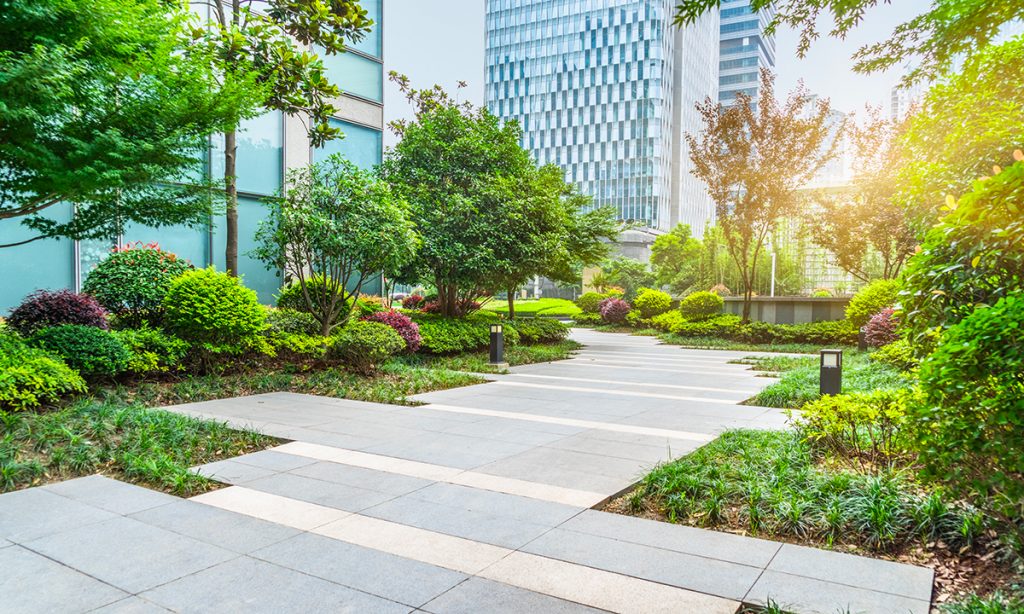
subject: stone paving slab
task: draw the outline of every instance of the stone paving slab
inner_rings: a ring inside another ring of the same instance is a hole
[[[22,543],[48,535],[93,524],[118,517],[117,514],[50,492],[42,488],[33,488],[0,495],[3,503],[0,515],[0,537],[16,543]]]
[[[170,610],[143,599],[136,596],[132,596],[103,607],[90,611],[90,614],[167,614]]]
[[[140,488],[98,475],[94,475],[51,484],[41,488],[46,491],[117,514],[126,515],[175,502],[180,501],[179,497],[148,489]]]
[[[19,546],[0,549],[0,566],[3,576],[0,582],[4,589],[0,594],[0,611],[15,613],[43,613],[95,609],[128,597],[127,593],[71,568]]]
[[[178,500],[174,503],[150,509],[130,515],[135,520],[240,554],[247,554],[300,534],[300,530],[188,500]]]
[[[745,598],[746,602],[763,605],[770,599],[779,605],[783,610],[808,614],[833,614],[840,612],[888,614],[928,614],[930,607],[929,600],[918,600],[882,592],[768,570],[764,572]],[[931,586],[930,580],[926,585]]]
[[[604,611],[508,585],[477,577],[473,577],[451,589],[423,606],[420,610],[434,614],[477,614],[484,611],[493,614],[521,614],[528,612],[559,614],[597,614]]]

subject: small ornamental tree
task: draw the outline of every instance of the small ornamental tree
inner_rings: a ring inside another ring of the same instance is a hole
[[[337,154],[326,161],[290,172],[284,192],[276,201],[270,217],[260,225],[257,235],[258,246],[254,253],[270,268],[282,269],[299,284],[306,309],[320,324],[322,335],[327,336],[337,326],[346,322],[350,313],[348,305],[357,299],[368,276],[381,271],[398,269],[413,257],[418,241],[404,201],[393,194],[388,185]],[[315,283],[318,291],[310,291]]]
[[[118,315],[125,326],[136,327],[147,321],[158,324],[162,315],[163,301],[172,279],[185,272],[194,268],[187,260],[179,259],[175,254],[161,250],[156,243],[144,245],[137,243],[120,247],[88,273],[82,291],[93,296],[109,311]]]
[[[600,312],[602,320],[606,323],[619,324],[624,322],[631,309],[630,304],[623,300],[618,298],[608,298],[601,302]]]

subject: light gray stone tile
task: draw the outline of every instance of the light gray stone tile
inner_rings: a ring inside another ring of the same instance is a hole
[[[26,547],[98,579],[131,593],[142,591],[238,556],[234,553],[125,517],[118,517],[110,520],[73,529],[26,543]]]
[[[934,571],[929,568],[903,564],[877,559],[788,544],[784,544],[769,566],[769,570],[873,590],[891,593],[915,599],[930,601]]]
[[[393,495],[372,490],[300,476],[290,473],[282,473],[251,481],[244,484],[248,488],[341,510],[356,512],[392,499]]]
[[[165,608],[151,602],[135,596],[132,596],[103,607],[90,611],[90,614],[158,614],[170,612]]]
[[[173,610],[217,614],[228,612],[255,612],[273,614],[284,612],[328,612],[358,614],[370,612],[386,614],[409,612],[410,608],[369,594],[273,564],[248,557],[240,558],[212,567],[144,593],[139,596]]]
[[[128,596],[125,592],[19,546],[0,549],[0,607],[0,611],[18,613],[85,611],[120,600]]]
[[[321,536],[306,533],[255,552],[252,556],[276,564],[397,602],[416,607],[430,600],[466,579],[464,574],[398,556]]]
[[[171,495],[120,481],[99,475],[94,475],[47,485],[43,489],[74,500],[118,514],[125,515],[181,500]]]
[[[304,477],[376,491],[398,496],[403,495],[428,486],[435,482],[429,480],[339,463],[321,461],[289,472]]]
[[[193,467],[192,471],[217,481],[230,484],[241,484],[277,473],[276,471],[238,462],[234,460],[224,460]]]
[[[575,603],[493,581],[474,577],[462,583],[423,606],[421,610],[435,614],[477,614],[483,612],[490,614],[522,614],[528,612],[559,614],[596,614],[601,611]]]
[[[0,495],[0,536],[16,543],[32,540],[39,537],[117,517],[115,514],[53,493],[40,488],[30,488]]]
[[[272,450],[261,451],[237,457],[231,460],[241,463],[270,470],[276,472],[288,471],[311,464],[316,461],[308,458],[279,452]]]
[[[241,554],[248,553],[299,534],[299,530],[249,516],[187,500],[181,500],[171,504],[137,513],[131,516],[135,520]]]
[[[745,602],[763,605],[770,599],[780,605],[783,610],[811,614],[833,614],[847,611],[862,614],[928,614],[930,607],[929,601],[912,599],[907,597],[823,581],[769,570],[764,572],[747,595]]]
[[[580,508],[547,501],[453,484],[438,483],[412,493],[409,497],[437,504],[532,522],[553,527],[571,518],[580,512]]]

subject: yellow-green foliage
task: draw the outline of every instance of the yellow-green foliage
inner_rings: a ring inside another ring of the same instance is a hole
[[[898,300],[899,282],[895,280],[878,280],[869,284],[856,293],[848,305],[845,312],[846,317],[854,326],[858,328],[867,324],[871,317],[886,308],[893,307]]]
[[[633,302],[633,309],[640,311],[640,319],[648,319],[666,312],[671,308],[671,296],[665,292],[649,288],[641,288]]]
[[[705,291],[699,291],[691,294],[684,298],[680,303],[679,309],[684,318],[694,322],[706,320],[716,316],[722,311],[724,305],[724,301],[721,296],[713,292]]]
[[[683,324],[685,320],[682,315],[678,310],[672,310],[653,317],[651,320],[651,325],[658,330],[666,332],[671,332],[677,327]]]
[[[920,393],[906,389],[883,389],[865,393],[855,393],[825,396],[804,404],[795,423],[808,441],[845,456],[866,457],[873,461],[884,461],[903,452],[906,448],[906,427],[908,410],[912,404],[920,402]]]
[[[268,351],[265,339],[260,335],[266,327],[265,310],[260,304],[254,291],[243,286],[239,278],[217,271],[211,267],[186,272],[172,281],[165,299],[166,321],[170,330],[180,337],[207,352],[236,354],[252,349]]]
[[[86,384],[80,375],[61,361],[42,350],[29,347],[17,336],[0,332],[0,409],[24,410],[55,402],[63,396],[86,391]]]

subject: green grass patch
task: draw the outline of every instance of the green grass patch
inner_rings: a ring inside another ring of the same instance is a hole
[[[557,298],[542,298],[538,299],[527,299],[515,301],[515,317],[528,316],[572,317],[582,312],[571,300]],[[493,299],[484,304],[483,309],[507,315],[508,310],[507,300]]]
[[[780,380],[764,389],[748,402],[753,405],[769,407],[798,409],[806,403],[819,398],[819,357],[795,358],[780,358],[774,359],[750,358],[755,369],[777,372],[781,372]],[[913,384],[913,377],[889,366],[869,359],[868,353],[845,351],[843,362],[842,393],[869,392],[874,390],[910,388]]]
[[[410,367],[423,367],[473,373],[499,373],[504,370],[489,364],[489,351],[480,351],[448,356],[417,354],[399,357],[392,360]],[[564,340],[556,343],[512,346],[505,349],[505,360],[511,366],[553,361],[566,359],[572,356],[572,353],[581,348],[581,344],[571,340]]]
[[[184,496],[190,496],[216,487],[216,483],[187,471],[192,466],[252,452],[275,444],[278,440],[263,435],[231,429],[221,423],[208,421],[141,406],[91,400],[85,400],[50,413],[14,412],[0,415],[0,491],[9,491],[41,483],[101,472],[121,479]]]
[[[742,351],[754,351],[788,353],[817,354],[824,346],[802,343],[759,344],[738,342],[716,337],[682,337],[672,334],[660,333],[659,337],[666,343],[692,349],[712,349]]]
[[[704,527],[718,527],[761,535],[794,538],[814,543],[837,544],[873,551],[887,551],[942,540],[953,548],[970,546],[982,536],[984,526],[979,512],[948,500],[938,491],[929,490],[917,482],[910,470],[882,467],[871,473],[858,466],[846,466],[834,459],[826,460],[812,453],[811,447],[794,432],[740,430],[725,432],[721,437],[685,457],[657,467],[622,503],[629,513],[651,512],[675,522]]]

